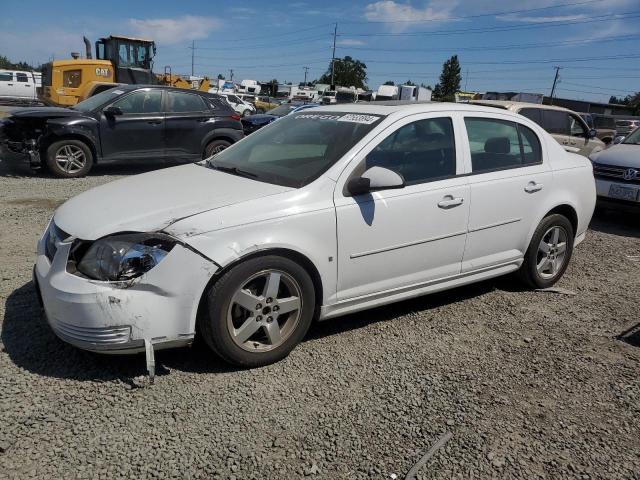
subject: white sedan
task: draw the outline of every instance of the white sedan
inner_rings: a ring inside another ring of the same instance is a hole
[[[189,345],[198,333],[221,358],[241,366],[260,366],[282,359],[302,340],[312,322],[515,272],[533,288],[550,287],[562,277],[574,249],[584,238],[596,201],[592,166],[587,158],[567,152],[536,123],[519,115],[489,107],[436,103],[407,105],[335,105],[305,110],[280,119],[205,161],[126,178],[87,191],[63,204],[56,212],[39,243],[34,276],[49,324],[60,338],[83,349],[114,353],[145,351],[151,366],[155,349]]]

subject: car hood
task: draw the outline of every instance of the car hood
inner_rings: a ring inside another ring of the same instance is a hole
[[[51,118],[73,116],[83,116],[82,112],[67,108],[55,107],[28,107],[14,110],[10,112],[11,117],[18,119],[27,118]]]
[[[117,232],[146,232],[162,230],[182,219],[207,211],[292,190],[291,188],[260,182],[211,169],[199,164],[190,164],[182,166],[164,169],[115,181],[86,191],[64,203],[55,213],[54,222],[58,227],[72,236],[86,240],[93,240]],[[192,236],[198,232],[188,232]]]
[[[640,167],[640,145],[624,144],[618,144],[612,146],[607,149],[600,152],[592,157],[592,160],[599,164],[612,165],[624,167],[631,167],[636,168]]]
[[[244,123],[259,124],[263,124],[268,123],[278,118],[278,117],[274,115],[264,114],[254,114],[256,115],[251,115],[243,118],[241,121]]]

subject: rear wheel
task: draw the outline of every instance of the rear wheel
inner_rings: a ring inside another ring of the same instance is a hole
[[[248,108],[244,110],[242,114],[242,117],[245,117],[251,115],[251,112],[249,108]]]
[[[278,256],[265,256],[247,260],[228,271],[212,286],[207,296],[207,310],[200,320],[200,330],[207,345],[224,360],[239,366],[254,367],[270,364],[287,356],[305,335],[312,321],[315,305],[315,295],[313,283],[307,271],[294,261]]]
[[[546,288],[552,286],[561,278],[565,271],[572,255],[574,235],[573,228],[570,222],[564,215],[555,214],[545,217],[535,231],[528,249],[525,255],[525,260],[519,271],[520,276],[526,283],[535,288]]]
[[[47,148],[46,157],[46,163],[49,170],[54,176],[65,178],[75,178],[84,176],[89,172],[93,165],[93,155],[90,148],[84,142],[73,139],[65,139],[53,143]]]
[[[213,140],[206,146],[203,157],[208,158],[222,151],[230,146],[232,143],[226,140],[218,139],[220,140]]]

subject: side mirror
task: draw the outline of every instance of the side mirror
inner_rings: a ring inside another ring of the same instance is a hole
[[[375,166],[365,171],[360,177],[355,177],[349,180],[347,187],[348,192],[353,196],[362,195],[374,191],[390,189],[397,189],[405,187],[405,180],[401,175],[389,169],[383,167]]]
[[[623,136],[616,136],[613,141],[613,144],[618,144],[624,141],[625,137]]]
[[[103,109],[103,113],[107,116],[109,117],[118,116],[123,114],[122,110],[119,107],[115,106],[110,106]]]
[[[597,134],[597,130],[592,128],[588,131],[589,138],[596,138]]]

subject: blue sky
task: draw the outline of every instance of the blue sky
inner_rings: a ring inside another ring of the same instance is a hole
[[[334,22],[338,24],[336,57],[348,55],[366,62],[369,86],[375,88],[386,80],[401,82],[408,80],[433,86],[437,82],[442,62],[453,54],[458,54],[463,72],[462,88],[477,91],[523,91],[549,94],[555,65],[562,66],[557,94],[562,97],[607,101],[610,95],[622,96],[640,90],[640,0],[523,0],[516,2],[501,0],[394,0],[347,2],[334,0],[314,1],[243,1],[223,2],[194,0],[139,2],[114,0],[107,2],[78,2],[67,0],[52,2],[23,0],[19,2],[3,2],[0,24],[0,53],[15,61],[43,62],[51,58],[67,58],[71,51],[83,52],[82,35],[86,35],[92,40],[113,33],[138,35],[156,40],[158,48],[154,69],[160,73],[165,65],[171,65],[174,72],[191,73],[191,42],[195,41],[195,74],[214,76],[234,70],[234,80],[249,79],[301,82],[304,77],[303,67],[309,66],[308,79],[316,79],[326,70],[330,60]]]

